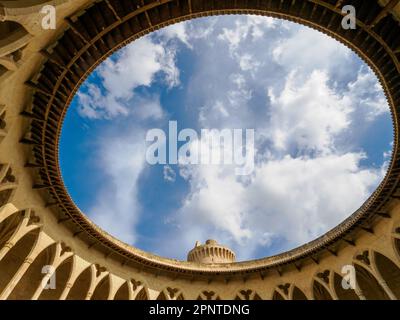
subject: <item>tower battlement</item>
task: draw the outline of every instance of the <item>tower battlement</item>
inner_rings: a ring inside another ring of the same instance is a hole
[[[206,263],[206,264],[217,263],[230,263],[235,262],[236,257],[234,252],[230,249],[222,245],[218,244],[216,240],[208,239],[205,244],[201,244],[197,241],[194,248],[189,252],[187,260],[191,262]]]

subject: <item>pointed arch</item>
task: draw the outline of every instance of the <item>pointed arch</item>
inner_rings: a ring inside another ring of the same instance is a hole
[[[91,300],[107,300],[109,297],[111,284],[110,283],[110,275],[108,275],[102,279],[97,286],[91,297]]]
[[[43,290],[38,299],[41,300],[55,300],[59,299],[66,285],[73,268],[73,261],[74,257],[72,256],[68,258],[56,268],[55,277],[56,284],[55,289],[51,289]]]
[[[292,296],[292,300],[308,300],[305,294],[296,286],[294,286],[293,289]]]
[[[117,291],[114,297],[114,300],[130,300],[130,290],[128,281],[125,281]]]
[[[275,290],[272,296],[272,300],[285,300],[285,299],[279,292]]]
[[[19,50],[26,46],[32,38],[32,37],[27,31],[20,23],[13,21],[5,21],[0,24],[0,57],[7,57],[11,59],[11,61],[19,61],[20,56],[16,54]],[[15,70],[17,66],[13,63],[7,61],[8,59],[4,61],[0,59],[0,64],[4,69],[9,70]]]
[[[11,199],[14,189],[12,188],[6,188],[4,185],[4,188],[0,188],[0,206],[5,205]]]
[[[69,292],[67,298],[67,300],[83,300],[85,299],[91,284],[92,278],[92,268],[89,266],[83,270],[74,282],[74,283]]]
[[[350,289],[345,289],[342,284],[343,278],[339,274],[335,273],[334,274],[333,278],[334,282],[334,290],[339,300],[359,300],[359,298],[354,289],[348,288]]]
[[[136,296],[135,299],[136,300],[149,300],[147,291],[145,287],[143,287]]]
[[[12,291],[8,298],[8,299],[13,300],[22,300],[31,299],[37,288],[40,284],[45,274],[42,273],[43,267],[51,265],[54,258],[56,247],[56,242],[48,247],[41,251],[41,253],[36,257],[22,277]]]
[[[380,253],[375,251],[374,253],[375,257],[375,264],[380,274],[386,283],[397,299],[400,299],[400,268],[391,260],[384,255]]]
[[[375,277],[366,269],[357,263],[354,265],[355,267],[357,283],[366,299],[369,300],[389,300],[388,296]]]
[[[184,296],[181,292],[181,294],[179,294],[176,300],[185,300]]]
[[[156,299],[157,300],[168,300],[167,297],[163,291],[162,290]]]
[[[0,282],[0,293],[4,290],[16,272],[22,265],[24,261],[29,254],[33,248],[38,238],[39,234],[39,229],[34,229],[26,234],[10,249],[5,256],[0,262],[0,275],[1,273]]]
[[[18,211],[13,214],[10,215],[1,222],[0,223],[0,250],[12,236],[17,229],[18,227],[21,223],[23,219],[24,215],[22,211]]]
[[[321,284],[318,281],[314,280],[313,285],[313,295],[315,300],[334,300],[333,298],[326,288]]]

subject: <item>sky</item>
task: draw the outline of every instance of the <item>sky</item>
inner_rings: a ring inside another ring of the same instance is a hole
[[[212,238],[234,250],[239,261],[260,258],[292,249],[316,238],[334,227],[360,207],[382,181],[391,156],[393,132],[389,107],[377,78],[365,63],[353,52],[335,40],[317,31],[294,23],[268,17],[242,15],[201,18],[169,26],[139,39],[118,51],[100,65],[81,86],[66,115],[60,142],[60,164],[65,185],[76,205],[96,224],[122,241],[158,255],[183,260],[196,242]],[[168,121],[177,121],[178,130],[190,127],[200,134],[201,129],[254,129],[255,169],[250,175],[236,176],[234,166],[223,164],[148,164],[145,156],[149,146],[145,136],[150,129],[159,128],[168,133]]]

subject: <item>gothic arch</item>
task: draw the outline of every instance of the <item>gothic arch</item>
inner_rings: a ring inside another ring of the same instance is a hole
[[[149,296],[145,287],[143,287],[138,293],[135,298],[135,300],[149,300]]]
[[[13,21],[6,21],[4,22],[0,22],[0,78],[8,72],[6,71],[15,71],[19,66],[19,61],[21,57],[21,49],[28,44],[32,37],[22,25],[17,22]]]
[[[56,283],[55,285],[55,289],[42,290],[38,298],[40,300],[54,300],[59,299],[67,283],[69,277],[72,271],[74,258],[75,257],[71,256],[66,259],[56,268],[55,279]]]
[[[7,241],[9,241],[18,228],[22,222],[24,215],[22,211],[17,211],[7,217],[1,222],[0,223],[0,250],[6,245]],[[0,259],[1,261],[1,257],[0,255]]]
[[[73,284],[71,288],[67,297],[67,300],[84,300],[86,297],[90,287],[92,280],[92,268],[89,266],[84,269],[76,279]]]
[[[40,218],[30,209],[26,209],[28,210],[21,211],[21,219],[17,219],[19,223],[17,225],[15,221],[11,229],[8,230],[4,244],[0,248],[0,260],[2,260],[12,248],[19,241],[28,233],[36,229],[41,229]],[[9,217],[14,216],[20,212],[13,205],[9,203],[1,208],[0,213],[3,215],[0,217],[0,221]]]
[[[334,272],[333,282],[334,280],[334,290],[339,300],[359,300],[359,298],[354,289],[350,288],[346,289],[343,287],[342,282],[343,278],[338,274]]]
[[[114,297],[114,300],[130,300],[131,298],[130,290],[128,281],[125,281],[120,287],[117,291]]]
[[[389,297],[379,283],[372,273],[362,266],[356,263],[354,266],[355,267],[357,284],[361,291],[363,296],[368,300],[388,300]]]
[[[44,266],[48,266],[52,264],[54,257],[56,249],[56,245],[55,243],[44,249],[37,257],[36,257],[20,280],[11,293],[8,298],[12,300],[31,299],[37,287],[41,285],[41,282],[44,275],[42,272]]]
[[[23,262],[17,270],[10,281],[7,285],[3,290],[0,296],[0,299],[7,299],[12,293],[16,286],[18,286],[21,282],[22,286],[27,281],[29,282],[25,276],[27,272],[38,257],[48,248],[54,244],[54,240],[53,240],[45,233],[38,227],[39,232],[29,253],[25,258]],[[29,218],[38,218],[33,214]],[[27,211],[30,213],[32,211]]]
[[[305,294],[296,286],[293,287],[292,296],[292,300],[308,300]]]
[[[9,187],[9,185],[0,185],[0,205],[4,205],[11,199],[12,195],[13,192],[15,188]]]
[[[111,283],[110,275],[107,275],[100,281],[96,287],[95,291],[94,291],[92,297],[91,295],[91,300],[108,300],[110,293],[111,285],[110,281]]]
[[[400,268],[391,260],[384,255],[380,253],[375,251],[375,264],[378,271],[386,283],[397,299],[400,299]]]
[[[308,300],[306,296],[295,284],[291,283],[285,283],[277,286],[274,291],[272,295],[272,300]]]
[[[285,300],[285,299],[279,292],[275,290],[273,293],[272,298],[272,300]]]
[[[177,300],[185,300],[183,293],[180,293],[176,299]]]
[[[39,236],[39,229],[34,229],[25,235],[11,248],[0,262],[0,274],[2,275],[0,278],[0,295],[7,286],[17,271],[22,265],[29,254],[33,248]]]
[[[313,294],[314,300],[334,300],[332,296],[329,292],[324,285],[322,285],[319,281],[315,280],[313,282]]]
[[[167,288],[161,291],[156,299],[157,300],[184,300],[184,298],[183,294],[179,288],[171,287],[167,287]]]
[[[157,297],[156,300],[168,300],[165,293],[163,292],[165,291],[161,291]]]

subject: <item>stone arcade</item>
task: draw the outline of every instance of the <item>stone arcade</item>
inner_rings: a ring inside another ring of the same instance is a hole
[[[22,0],[0,2],[0,299],[158,299],[163,300],[202,299],[273,299],[278,300],[307,299],[400,299],[400,175],[399,131],[400,89],[400,0],[345,1],[341,0],[113,0],[90,0]],[[58,158],[58,143],[63,117],[78,87],[97,65],[119,48],[145,34],[167,25],[187,19],[210,15],[239,13],[265,15],[291,20],[317,29],[347,45],[368,63],[381,81],[392,112],[395,135],[391,162],[385,179],[367,202],[347,219],[322,237],[293,250],[276,256],[238,263],[231,260],[218,263],[215,259],[226,259],[229,253],[216,246],[210,251],[207,247],[203,254],[217,254],[213,259],[196,251],[187,262],[158,257],[126,245],[98,228],[81,213],[70,198],[61,179]],[[57,14],[56,29],[42,30],[40,20],[43,5],[55,5]],[[340,26],[343,16],[341,8],[344,4],[354,4],[357,13],[356,28],[345,30]],[[57,271],[56,290],[42,290],[42,265],[50,265]],[[344,290],[341,285],[343,265],[353,265],[357,276],[356,290]]]

